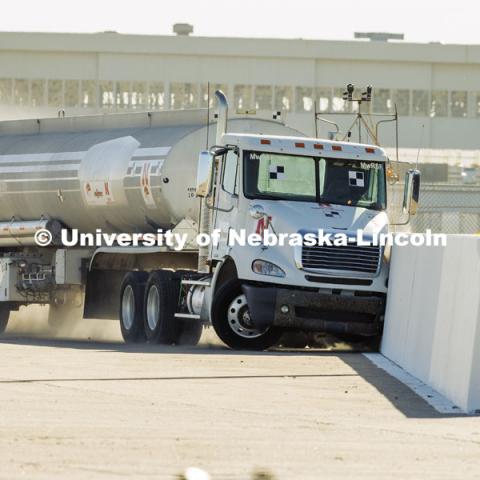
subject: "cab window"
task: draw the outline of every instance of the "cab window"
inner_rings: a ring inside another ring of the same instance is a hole
[[[238,155],[233,151],[228,151],[224,158],[223,164],[224,164],[223,170],[222,185],[223,190],[231,194],[238,194]]]

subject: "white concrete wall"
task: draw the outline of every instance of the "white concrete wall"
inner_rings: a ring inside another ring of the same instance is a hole
[[[384,334],[381,347],[382,354],[445,396],[467,413],[480,409],[480,236],[448,235],[446,247],[416,247],[410,246],[393,248]]]

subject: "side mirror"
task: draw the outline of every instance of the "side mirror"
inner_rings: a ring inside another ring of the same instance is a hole
[[[196,194],[197,197],[208,197],[212,190],[213,167],[214,161],[214,157],[210,152],[206,151],[202,151],[199,156],[197,171]]]
[[[420,171],[415,169],[411,169],[406,172],[405,177],[405,181],[403,203],[403,212],[411,215],[415,215],[417,211],[419,201],[420,187]]]

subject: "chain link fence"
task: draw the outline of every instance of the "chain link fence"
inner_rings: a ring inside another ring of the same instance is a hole
[[[418,168],[422,172],[418,213],[412,217],[408,225],[398,225],[396,229],[414,232],[425,232],[428,228],[434,233],[463,234],[480,234],[480,170],[475,165],[467,167],[445,163],[419,163]],[[405,173],[409,168],[415,168],[415,163],[409,162],[392,162],[393,170],[399,177],[399,182],[388,186],[389,208],[389,214],[393,224],[403,224],[407,219],[401,208],[402,203]]]

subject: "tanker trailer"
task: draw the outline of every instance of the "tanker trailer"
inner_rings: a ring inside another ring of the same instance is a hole
[[[118,293],[123,276],[131,269],[136,271],[131,275],[142,277],[139,272],[162,268],[197,269],[196,246],[178,253],[166,248],[117,249],[67,248],[60,243],[61,228],[74,229],[81,233],[95,233],[99,230],[105,233],[143,233],[169,230],[180,224],[195,232],[199,216],[199,201],[195,194],[196,171],[198,155],[209,139],[215,139],[215,124],[207,125],[207,110],[138,113],[0,122],[0,331],[5,331],[10,311],[29,304],[50,304],[49,322],[60,323],[73,307],[85,309],[86,317],[105,318],[118,318]],[[262,132],[270,134],[298,133],[278,122],[258,120],[250,117],[231,121],[237,132]],[[42,248],[35,242],[37,233],[50,234],[51,244]],[[89,293],[88,302],[84,302],[86,289]]]
[[[232,348],[266,349],[276,343],[284,330],[349,332],[368,336],[377,335],[381,329],[388,270],[388,252],[379,247],[366,248],[354,245],[339,250],[300,246],[233,245],[230,240],[239,231],[260,233],[265,230],[304,234],[318,229],[352,231],[359,228],[371,233],[388,229],[385,189],[386,154],[380,147],[308,138],[280,122],[246,118],[231,119],[227,132],[228,105],[224,94],[217,92],[218,122],[208,125],[206,110],[124,114],[8,122],[0,123],[0,327],[4,331],[11,311],[28,304],[49,304],[51,322],[67,321],[70,307],[82,308],[84,318],[119,318],[124,341],[175,344],[197,344],[204,325],[212,325],[222,340]],[[168,244],[121,244],[120,234],[137,235],[137,239],[161,232],[188,238],[179,250]],[[406,183],[405,210],[413,215],[418,199],[418,172],[410,172]],[[198,233],[209,235],[218,232],[218,241],[199,247],[195,239]],[[355,189],[349,186],[349,177],[353,171],[359,179]],[[117,241],[107,242],[105,235],[118,234]],[[81,235],[93,243],[78,244]]]

